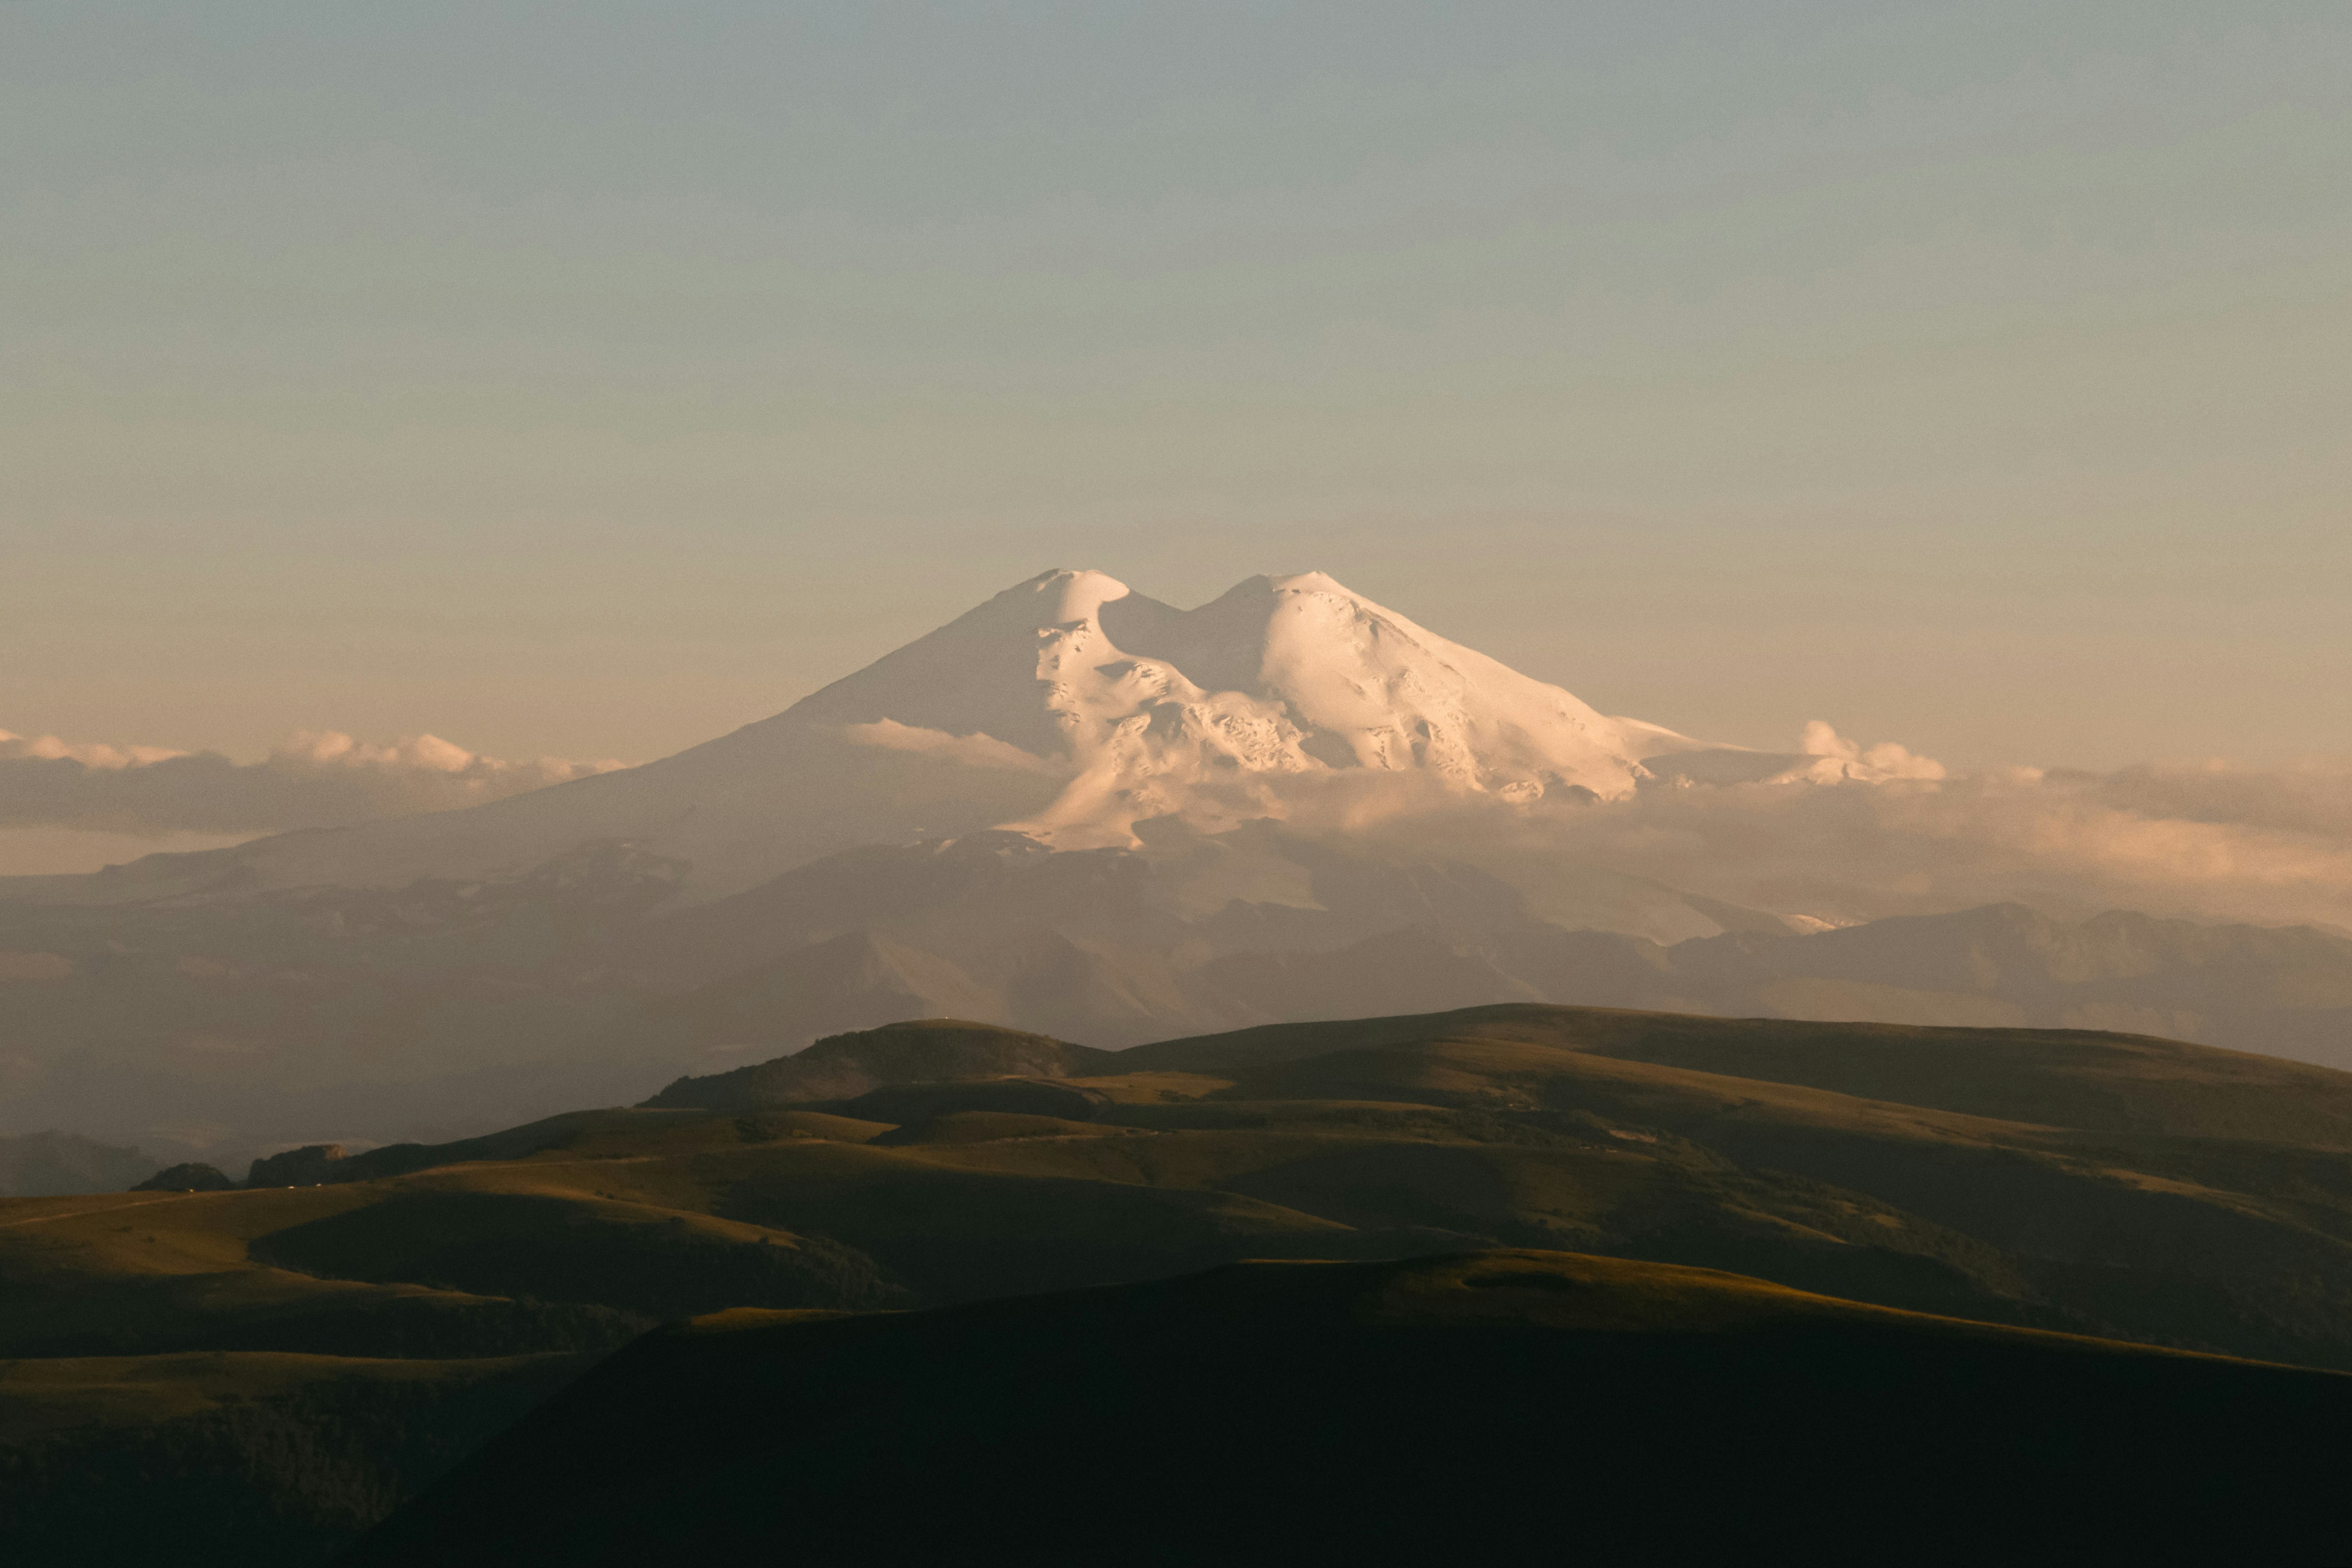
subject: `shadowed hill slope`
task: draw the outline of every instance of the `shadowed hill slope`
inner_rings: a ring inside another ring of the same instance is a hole
[[[364,1358],[258,1353],[186,1353],[173,1355],[0,1361],[0,1539],[15,1563],[169,1563],[184,1568],[264,1568],[323,1562],[362,1531],[584,1368],[587,1357],[562,1354],[445,1360]]]
[[[2210,1556],[2286,1563],[2332,1561],[2340,1545],[2334,1497],[2352,1417],[2352,1379],[1862,1308],[1717,1273],[1522,1250],[1399,1263],[1241,1265],[1187,1279],[909,1315],[836,1319],[734,1312],[649,1337],[569,1389],[373,1534],[343,1561],[357,1568],[532,1562],[606,1568],[692,1561],[1234,1563],[1559,1561],[1569,1554],[1656,1561],[1717,1552],[1816,1560],[2069,1562]]]

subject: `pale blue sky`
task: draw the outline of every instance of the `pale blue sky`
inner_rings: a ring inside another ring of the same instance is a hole
[[[1187,604],[1253,572],[1317,569],[1603,706],[1729,740],[1775,745],[1812,716],[1969,765],[2352,749],[2352,11],[2336,3],[1069,5],[11,4],[0,18],[0,728],[251,754],[293,727],[441,735],[499,754],[651,757],[760,716],[1046,566],[1095,565]]]

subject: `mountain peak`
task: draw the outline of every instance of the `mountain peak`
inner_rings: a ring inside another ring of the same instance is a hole
[[[1284,778],[1353,770],[1433,775],[1449,788],[1524,802],[1558,790],[1620,797],[1644,775],[1638,758],[1653,742],[1560,690],[1444,638],[1318,571],[1247,578],[1212,601],[1187,612],[1156,601],[1098,570],[1054,569],[1005,590],[950,623],[798,705],[777,722],[844,727],[875,743],[907,748],[1000,742],[1070,778],[1047,810],[1010,824],[1063,848],[1132,843],[1132,823],[1159,814],[1196,813],[1204,822],[1282,814],[1273,794]]]
[[[1062,848],[1132,844],[1135,821],[1183,813],[1205,825],[1281,814],[1282,780],[1343,772],[1429,775],[1451,789],[1523,802],[1560,791],[1609,799],[1629,793],[1644,773],[1639,759],[1664,733],[1604,716],[1574,696],[1434,633],[1319,571],[1250,577],[1201,607],[1179,611],[1093,569],[1053,569],[1005,590],[930,634],[816,694],[772,723],[796,728],[820,725],[864,744],[966,755],[997,745],[1067,781],[1045,811],[1004,824]]]
[[[740,888],[836,849],[1004,829],[1059,850],[1137,845],[1136,823],[1175,815],[1202,831],[1290,815],[1335,787],[1360,807],[1362,790],[1440,791],[1522,804],[1549,795],[1622,798],[1646,776],[1641,758],[1694,745],[1652,727],[1604,716],[1571,695],[1441,636],[1318,571],[1247,578],[1208,603],[1180,611],[1096,569],[1057,568],[1025,580],[772,717],[659,762],[435,819],[407,819],[237,851],[236,874],[256,886],[386,884],[420,875],[509,877],[586,842],[625,842],[668,863],[698,897]]]
[[[983,611],[1001,611],[1012,618],[1034,617],[1037,626],[1063,626],[1096,619],[1105,603],[1129,596],[1129,586],[1104,572],[1091,569],[1055,569],[1005,591],[980,608]]]

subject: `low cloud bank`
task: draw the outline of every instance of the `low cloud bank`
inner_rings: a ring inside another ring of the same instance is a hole
[[[239,763],[218,754],[64,741],[54,736],[26,737],[0,729],[0,828],[59,828],[157,838],[182,833],[257,833],[329,826],[465,807],[621,768],[621,762],[547,758],[518,763],[478,754],[430,734],[375,746],[331,730],[292,735],[258,763]]]
[[[1839,923],[2016,900],[2063,915],[2118,907],[2202,918],[2352,927],[2352,757],[2263,769],[2215,761],[2150,763],[2104,773],[2022,768],[1959,774],[1890,742],[1862,746],[1817,723],[1788,754],[1706,753],[1680,771],[1655,762],[1660,780],[1621,801],[1545,800],[1517,805],[1459,794],[1428,773],[1338,772],[1252,777],[1295,830],[1382,839],[1412,854],[1465,859],[1505,876],[1559,857],[1736,904]],[[374,746],[332,731],[292,736],[261,762],[0,734],[0,831],[54,829],[142,836],[264,833],[469,806],[620,767],[615,762],[500,761],[429,735]],[[1050,764],[984,737],[955,737],[881,722],[849,737],[866,746],[940,756],[987,772],[1048,770]]]
[[[1489,866],[1505,875],[1523,857],[1559,855],[1737,904],[1843,922],[2014,901],[2075,915],[2120,907],[2189,917],[2352,927],[2352,757],[2264,769],[2212,761],[2144,764],[2107,773],[2021,768],[1958,775],[1895,746],[1859,747],[1814,725],[1795,764],[1763,780],[1706,784],[1682,778],[1616,802],[1538,805],[1507,814],[1419,799],[1392,812],[1372,799],[1322,802],[1321,820]],[[1310,808],[1293,821],[1311,827],[1318,813]]]
[[[842,732],[853,744],[877,748],[949,758],[975,768],[1050,774],[1067,771],[1064,767],[982,733],[958,736],[939,729],[908,726],[887,718],[877,721],[845,726]]]

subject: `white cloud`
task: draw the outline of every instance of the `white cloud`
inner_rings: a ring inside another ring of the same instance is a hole
[[[945,757],[974,767],[1051,774],[1067,771],[1063,767],[981,732],[960,737],[940,729],[908,726],[886,718],[877,721],[844,726],[843,734],[855,744],[893,750]]]
[[[29,738],[0,729],[0,759],[71,760],[91,768],[118,769],[165,760],[188,754],[169,748],[138,746],[122,748],[101,743],[68,743],[53,735]]]
[[[1462,858],[1508,876],[1519,864],[1564,858],[1738,904],[1838,922],[2017,900],[2064,914],[2114,907],[2270,924],[2313,922],[2352,928],[2352,757],[2264,769],[2206,760],[2147,764],[2106,773],[2021,768],[1957,774],[1890,741],[1864,746],[1814,724],[1797,755],[1764,758],[1769,773],[1683,771],[1620,801],[1548,799],[1514,805],[1447,789],[1429,775],[1348,769],[1251,777],[1268,792],[1246,815],[1271,809],[1300,831],[1381,838],[1412,853]],[[247,835],[468,806],[610,769],[613,762],[499,760],[428,734],[379,745],[326,730],[291,736],[261,762],[0,734],[0,832],[68,830],[162,841],[169,835]],[[1055,765],[986,735],[961,736],[887,722],[852,727],[847,738],[862,746],[940,757],[988,770],[1058,774]]]
[[[50,735],[32,739],[0,730],[0,830],[53,829],[157,839],[178,834],[247,834],[333,825],[465,807],[617,768],[619,761],[583,761],[549,758],[520,763],[481,755],[430,733],[373,745],[337,731],[300,731],[281,743],[262,761],[244,765],[215,753],[187,753],[160,747],[68,742]]]
[[[626,767],[616,759],[584,762],[547,757],[528,762],[511,762],[475,753],[430,733],[378,745],[361,742],[346,733],[331,731],[297,731],[275,747],[262,767],[297,777],[374,777],[402,780],[411,789],[438,798],[455,793],[467,797],[452,803],[467,804]]]
[[[1462,858],[1510,878],[1518,867],[1560,857],[1744,905],[1838,923],[2015,900],[2064,915],[2122,907],[2189,917],[2352,927],[2352,758],[2265,769],[2212,762],[2147,764],[2108,773],[2014,768],[1957,775],[1892,743],[1864,748],[1817,725],[1806,734],[1806,760],[1764,779],[1716,782],[1684,773],[1622,800],[1577,803],[1547,800],[1514,809],[1408,787],[1387,777],[1286,782],[1292,825],[1311,831],[1370,833],[1412,852]]]
[[[1826,721],[1812,720],[1804,727],[1801,750],[1812,761],[1783,777],[1823,783],[1845,781],[1885,782],[1895,779],[1942,779],[1948,771],[1940,762],[1914,754],[1899,743],[1883,742],[1864,749],[1859,743],[1843,737]]]
[[[2352,923],[2352,833],[2299,831],[2227,811],[2212,796],[2157,803],[2119,777],[2020,770],[1927,783],[1820,789],[1759,787],[1688,793],[1578,833],[1597,852],[1683,885],[1765,905],[1853,917],[1955,907],[2008,899],[2078,911],[2114,906],[2263,922]]]

